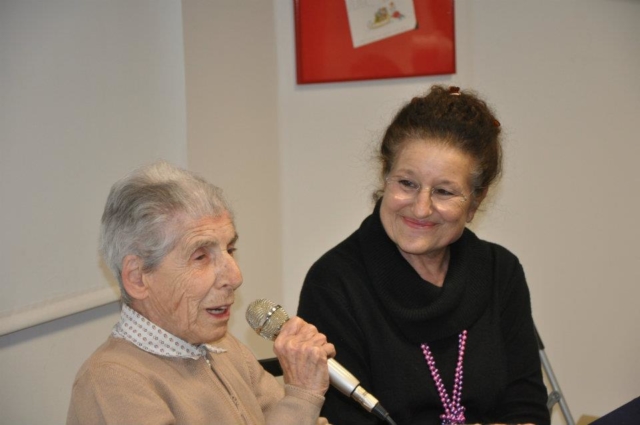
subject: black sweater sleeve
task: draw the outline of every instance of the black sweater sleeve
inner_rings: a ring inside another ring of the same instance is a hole
[[[370,363],[366,355],[366,345],[364,333],[351,313],[354,307],[349,305],[348,297],[340,288],[358,278],[347,268],[339,270],[339,262],[331,262],[335,267],[324,267],[321,262],[315,264],[309,271],[305,279],[300,296],[297,314],[305,320],[315,325],[328,339],[338,347],[336,360],[358,378],[363,387],[375,395],[367,378],[370,374],[366,368]],[[375,416],[365,410],[353,400],[331,387],[327,393],[321,416],[325,417],[333,424],[367,425],[382,424]]]
[[[507,423],[534,423],[540,425],[545,425],[550,423],[549,413],[546,408],[547,391],[542,379],[542,372],[532,316],[530,296],[522,266],[516,258],[501,247],[493,246],[499,251],[504,251],[502,255],[496,255],[498,262],[497,267],[509,270],[500,292],[502,294],[500,318],[501,329],[507,364],[507,371],[508,381],[495,412],[496,420]],[[510,259],[507,264],[499,264],[501,259]]]

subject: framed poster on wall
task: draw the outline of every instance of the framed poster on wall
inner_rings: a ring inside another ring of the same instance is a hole
[[[294,0],[296,43],[297,84],[304,84],[450,74],[455,72],[454,7],[453,0]]]

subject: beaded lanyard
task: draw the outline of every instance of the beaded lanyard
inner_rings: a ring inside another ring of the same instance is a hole
[[[432,354],[427,344],[422,344],[421,346],[444,408],[445,413],[440,416],[443,425],[461,425],[465,423],[464,408],[461,404],[461,398],[463,382],[463,359],[465,350],[467,335],[467,330],[463,330],[459,335],[458,356],[452,397],[450,398],[445,388],[437,368]]]

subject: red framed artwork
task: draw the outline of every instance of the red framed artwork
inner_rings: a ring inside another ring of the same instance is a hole
[[[455,73],[454,9],[453,0],[294,0],[296,41],[297,83],[303,84],[450,74]]]

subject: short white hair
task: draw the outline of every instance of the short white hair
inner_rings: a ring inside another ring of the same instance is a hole
[[[122,303],[129,304],[131,300],[122,283],[122,263],[125,256],[132,254],[142,258],[144,272],[152,271],[159,265],[167,254],[173,250],[180,238],[180,222],[186,218],[197,219],[207,216],[217,217],[227,213],[232,217],[232,213],[222,194],[222,190],[206,181],[195,173],[179,168],[165,161],[159,161],[152,164],[139,168],[114,184],[109,193],[101,221],[100,244],[100,251],[106,263],[118,280],[121,292]]]

